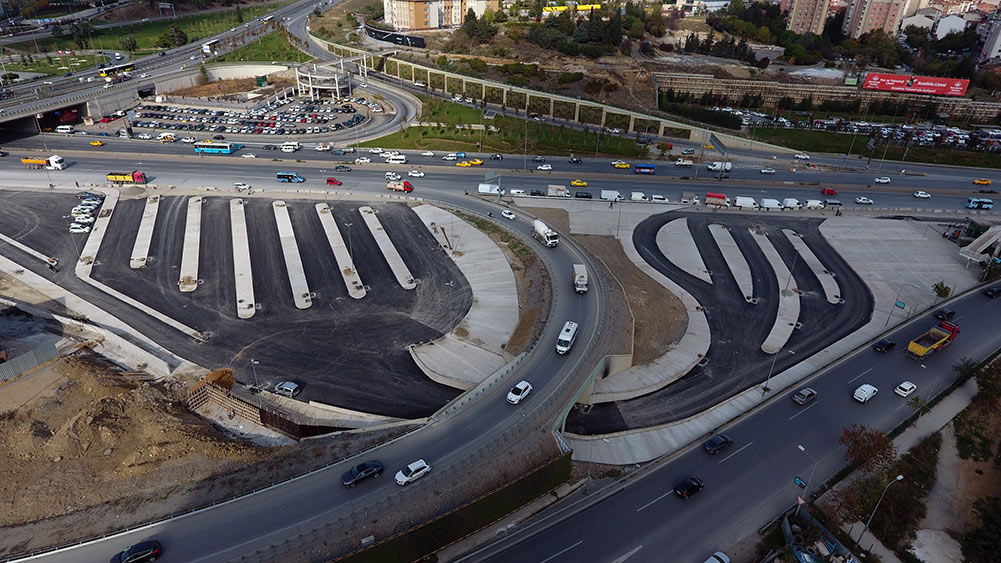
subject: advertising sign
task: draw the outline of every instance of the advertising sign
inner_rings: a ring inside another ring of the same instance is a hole
[[[964,96],[970,80],[962,79],[875,73],[868,73],[863,84],[863,88],[877,90],[921,94],[928,94],[952,96]]]

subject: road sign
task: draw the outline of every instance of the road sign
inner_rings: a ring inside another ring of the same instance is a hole
[[[905,303],[901,301],[896,301],[895,305],[896,307],[901,309],[905,309],[906,307]]]
[[[801,488],[805,489],[806,487],[806,482],[801,479],[801,478],[797,477],[794,479],[794,483]]]
[[[801,506],[807,503],[801,496],[797,496],[797,505]]]

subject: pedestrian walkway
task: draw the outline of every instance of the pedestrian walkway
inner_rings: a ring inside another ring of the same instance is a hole
[[[754,297],[753,278],[746,258],[737,245],[728,227],[718,224],[710,224],[709,230],[716,242],[726,262],[733,277],[745,298],[749,300]]]
[[[180,277],[178,284],[180,292],[193,292],[199,284],[198,272],[199,258],[201,213],[203,198],[199,196],[189,197],[187,203],[187,211],[180,269]]]
[[[245,202],[241,199],[231,199],[230,204],[230,215],[234,270],[237,315],[240,319],[247,319],[253,317],[256,311],[256,303],[255,299],[245,209]]]
[[[796,250],[799,258],[808,266],[821,283],[824,290],[827,301],[832,304],[837,304],[841,302],[841,292],[838,283],[834,276],[823,264],[816,256],[810,248],[796,232],[790,229],[783,229],[783,233]],[[795,263],[792,269],[795,270]]]
[[[411,290],[416,287],[415,279],[390,238],[385,231],[372,208],[368,206],[362,206],[358,209],[370,232],[375,240],[401,288]]]
[[[298,309],[306,309],[312,306],[312,295],[309,289],[297,243],[286,203],[281,200],[272,201],[272,206],[284,259],[294,302]]]
[[[712,284],[712,278],[703,261],[700,253],[691,235],[686,218],[679,218],[666,223],[658,232],[656,238],[657,246],[667,259],[671,261],[674,265],[691,275],[707,283]]]
[[[791,286],[792,280],[792,275],[774,246],[764,233],[750,228],[753,238],[760,248],[774,271],[779,290],[778,297],[778,307],[771,330],[761,345],[761,350],[768,354],[776,354],[783,348],[798,326],[798,319],[800,311],[800,296],[798,290]]]
[[[354,264],[348,248],[346,246],[327,203],[320,203],[315,205],[317,213],[338,266],[343,280],[350,296],[355,299],[360,299],[366,296],[367,291]]]
[[[134,244],[130,260],[130,268],[135,269],[145,268],[148,263],[149,253],[160,200],[160,196],[154,195],[147,198],[144,210]]]

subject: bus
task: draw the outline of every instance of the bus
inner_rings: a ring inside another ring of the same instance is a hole
[[[986,198],[981,198],[971,197],[966,200],[965,207],[969,209],[993,209],[993,200]]]
[[[219,40],[212,40],[202,45],[202,49],[203,55],[210,56],[216,55],[219,48],[220,42]]]
[[[120,75],[134,70],[134,63],[129,62],[118,65],[108,66],[100,69],[100,77],[110,77]]]
[[[276,178],[279,182],[284,183],[301,183],[305,182],[305,178],[294,172],[282,171],[276,172]]]
[[[638,164],[633,167],[634,174],[655,174],[656,166],[651,164]]]
[[[195,153],[221,154],[231,154],[244,146],[240,144],[207,140],[205,141],[194,143]]]
[[[274,15],[270,15],[265,17],[261,20],[265,23],[267,23],[273,20],[274,19]]]

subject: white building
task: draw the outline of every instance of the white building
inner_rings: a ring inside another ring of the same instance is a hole
[[[937,20],[933,28],[933,35],[935,39],[940,40],[950,33],[960,33],[966,30],[968,22],[962,16],[956,15],[948,15]]]
[[[909,17],[903,18],[900,25],[901,29],[905,29],[910,26],[913,26],[924,29],[931,30],[936,20],[926,15],[920,14],[916,14]]]
[[[991,59],[997,59],[1001,58],[1001,11],[995,11],[989,18],[986,24],[986,39],[980,55],[980,60],[985,61]]]

